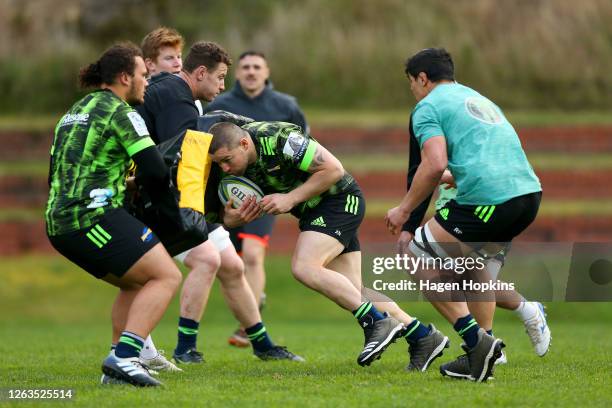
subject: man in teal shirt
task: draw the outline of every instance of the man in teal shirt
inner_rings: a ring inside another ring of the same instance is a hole
[[[489,100],[470,88],[455,82],[453,61],[447,50],[429,48],[419,52],[406,61],[406,71],[412,92],[418,102],[412,114],[412,129],[420,147],[422,159],[407,193],[399,206],[388,211],[386,218],[387,227],[394,234],[399,231],[414,209],[430,195],[440,182],[444,172],[448,167],[457,187],[457,196],[437,212],[436,216],[423,227],[416,230],[409,247],[412,255],[436,259],[465,257],[481,249],[493,254],[499,251],[535,219],[541,198],[541,186],[526,157],[517,134],[498,107]],[[432,302],[464,340],[466,355],[440,368],[443,374],[485,382],[491,374],[495,360],[501,356],[502,341],[481,329],[477,321],[487,327],[492,327],[495,304],[493,300],[473,302]]]

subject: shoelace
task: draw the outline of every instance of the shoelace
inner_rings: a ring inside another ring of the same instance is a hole
[[[534,345],[542,341],[541,333],[539,325],[539,320],[537,315],[530,319],[525,322],[526,330],[529,335],[532,344]]]
[[[151,375],[149,366],[143,363],[139,360],[135,361],[133,361],[132,364],[138,368],[140,368],[144,370],[146,374]]]

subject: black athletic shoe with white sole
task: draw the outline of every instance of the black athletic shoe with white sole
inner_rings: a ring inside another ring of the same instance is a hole
[[[293,353],[287,350],[286,346],[279,346],[277,345],[264,352],[258,351],[254,351],[255,356],[265,361],[272,360],[286,360],[298,362],[304,362],[305,360],[304,358]]]
[[[189,349],[181,354],[177,354],[175,349],[172,359],[175,364],[199,364],[204,362],[203,353],[199,352],[195,347]]]
[[[444,364],[440,366],[440,373],[444,376],[448,376],[453,378],[462,379],[470,379],[471,373],[469,362],[467,354],[469,350],[465,344],[460,345],[466,353],[466,354],[461,355],[454,360],[448,363]]]
[[[119,358],[112,353],[102,362],[102,371],[106,376],[129,383],[135,386],[147,387],[148,386],[159,386],[163,384],[151,376],[145,366],[140,362],[138,357],[126,358]]]
[[[420,338],[416,343],[409,343],[409,347],[408,351],[410,356],[410,361],[406,369],[409,371],[419,371],[424,372],[435,359],[443,354],[443,350],[449,347],[449,341],[448,337],[443,335],[433,324],[429,324],[430,332],[427,336]]]
[[[489,335],[481,328],[478,333],[478,343],[471,349],[464,345],[461,346],[467,353],[460,356],[455,360],[440,367],[440,373],[444,376],[455,378],[467,379],[479,382],[484,382],[491,377],[496,359],[500,358],[502,354],[502,348],[506,346],[501,339],[497,339]]]
[[[392,317],[388,316],[383,319],[375,322],[371,322],[366,325],[362,324],[365,336],[364,348],[358,357],[357,362],[360,366],[369,366],[374,360],[379,359],[389,344],[393,343],[401,333],[403,326],[401,322]]]
[[[501,357],[502,349],[505,346],[503,341],[487,334],[485,330],[481,328],[478,333],[478,343],[471,349],[467,350],[467,356],[469,361],[471,380],[482,382],[486,381],[492,373],[493,367],[496,360]]]

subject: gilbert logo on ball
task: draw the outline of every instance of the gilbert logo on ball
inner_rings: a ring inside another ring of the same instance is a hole
[[[218,195],[224,207],[230,199],[233,199],[233,207],[236,208],[240,207],[244,201],[250,196],[255,196],[256,200],[258,201],[262,199],[264,195],[263,191],[253,182],[245,177],[237,176],[225,176],[220,182],[218,188]]]

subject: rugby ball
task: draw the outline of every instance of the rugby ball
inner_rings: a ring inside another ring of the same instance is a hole
[[[247,197],[254,196],[258,202],[263,198],[264,194],[260,188],[253,182],[245,177],[237,176],[227,176],[222,178],[218,187],[218,195],[222,204],[225,206],[230,199],[233,199],[233,208],[239,208]]]

